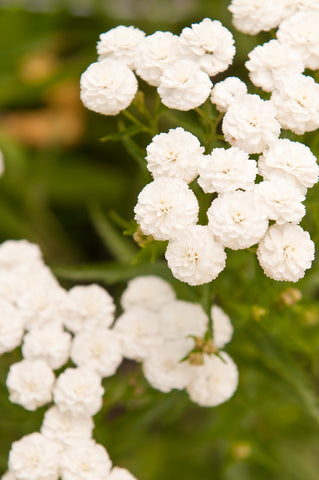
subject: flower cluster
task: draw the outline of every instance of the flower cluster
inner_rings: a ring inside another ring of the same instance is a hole
[[[228,317],[216,305],[212,309],[214,324],[214,343],[204,340],[208,326],[208,317],[199,305],[177,299],[170,285],[158,277],[139,277],[130,282],[121,299],[123,314],[115,321],[115,304],[107,291],[98,285],[76,286],[67,291],[60,286],[48,267],[43,262],[41,252],[37,245],[22,241],[7,241],[0,245],[0,354],[11,351],[21,345],[23,359],[11,365],[6,381],[10,401],[32,411],[51,402],[50,408],[45,413],[40,432],[34,432],[13,443],[9,455],[9,469],[3,478],[18,480],[59,480],[91,479],[134,480],[133,475],[125,469],[114,467],[104,447],[92,439],[93,417],[102,407],[104,391],[101,380],[114,374],[124,357],[143,362],[143,371],[152,386],[166,392],[174,388],[186,388],[193,401],[204,406],[214,406],[229,399],[236,389],[238,381],[237,367],[227,353],[218,350],[231,340],[232,327]],[[64,368],[70,359],[75,367]],[[54,371],[62,369],[57,377]]]
[[[100,379],[114,374],[123,358],[120,340],[116,333],[110,328],[114,320],[115,304],[107,291],[97,285],[77,286],[68,291],[62,288],[43,261],[39,247],[24,240],[4,242],[0,247],[0,353],[8,352],[21,345],[23,359],[11,365],[6,381],[10,401],[32,411],[50,402],[54,403],[45,413],[40,432],[34,432],[13,443],[9,455],[9,469],[3,478],[18,480],[59,480],[92,479],[131,480],[135,478],[125,469],[114,467],[104,447],[93,440],[92,435],[94,425],[92,417],[101,409],[104,391]],[[65,366],[70,358],[76,367],[66,369],[56,378],[54,371]]]
[[[235,392],[238,382],[238,371],[236,365],[228,354],[221,350],[231,340],[233,329],[229,317],[215,304],[210,311],[213,324],[213,340],[209,338],[205,340],[208,329],[209,319],[201,305],[176,299],[170,284],[157,277],[147,276],[136,278],[130,281],[121,298],[121,302],[124,312],[118,318],[114,328],[121,338],[124,355],[129,358],[142,362],[144,375],[150,384],[155,388],[163,392],[168,392],[174,389],[186,389],[192,401],[202,406],[215,406],[228,400]]]
[[[198,285],[212,281],[224,269],[226,258],[225,247],[235,250],[248,248],[258,243],[257,257],[266,275],[277,280],[297,281],[311,265],[314,255],[314,246],[308,234],[298,225],[305,214],[304,200],[307,189],[317,182],[319,169],[315,157],[305,145],[285,139],[278,139],[280,127],[275,117],[271,103],[243,92],[237,101],[233,96],[223,121],[224,136],[234,145],[227,149],[215,148],[207,155],[195,136],[179,127],[155,136],[147,149],[147,166],[155,179],[140,192],[135,210],[135,218],[144,233],[158,240],[169,240],[165,255],[169,266],[175,277],[192,285]],[[207,212],[208,225],[198,225],[199,202],[189,185],[197,176],[197,182],[204,192],[215,196]],[[248,155],[256,152],[261,153],[257,162]],[[261,182],[255,183],[257,173],[264,178]],[[269,228],[269,221],[275,222]]]
[[[189,110],[200,106],[209,96],[213,85],[210,77],[226,70],[231,63],[235,53],[234,41],[231,33],[219,21],[206,18],[201,22],[184,28],[179,37],[167,31],[158,31],[151,35],[146,36],[144,32],[132,26],[126,27],[121,25],[100,35],[100,39],[97,45],[98,61],[90,65],[81,78],[81,99],[85,106],[90,110],[107,115],[115,115],[130,105],[138,89],[138,84],[135,73],[142,79],[149,84],[156,87],[163,103],[170,108],[181,110]]]

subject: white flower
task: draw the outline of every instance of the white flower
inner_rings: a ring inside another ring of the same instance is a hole
[[[299,54],[289,46],[276,40],[272,40],[267,43],[256,47],[248,54],[249,60],[245,64],[249,72],[249,76],[252,82],[266,91],[271,91],[277,88],[278,79],[294,74],[302,73],[304,70],[303,62]]]
[[[138,196],[138,201],[134,209],[136,221],[139,223],[142,230],[146,235],[151,235],[158,240],[166,240],[173,237],[179,232],[183,231],[188,226],[197,223],[199,206],[195,195],[185,182],[178,178],[160,177],[145,186]]]
[[[176,61],[180,56],[180,38],[170,32],[157,31],[154,34],[144,37],[140,43],[136,53],[135,66],[136,64],[136,73],[144,80],[151,85],[156,86],[160,85],[160,78],[164,68]]]
[[[71,341],[71,335],[63,330],[59,323],[50,323],[41,327],[37,327],[33,328],[25,335],[22,348],[22,352],[24,357],[29,360],[44,359],[53,370],[61,368],[68,360],[70,351]]]
[[[111,461],[107,452],[103,446],[92,441],[84,441],[73,446],[68,446],[61,455],[61,476],[62,480],[104,480],[108,478],[112,465]]]
[[[73,333],[77,333],[85,329],[107,328],[113,323],[114,319],[115,305],[113,299],[105,289],[96,284],[82,286],[81,285],[71,288],[68,293],[69,305],[69,310],[68,315],[65,316],[64,321],[65,327]]]
[[[81,99],[84,105],[90,110],[106,115],[116,115],[122,110],[127,108],[130,104],[135,96],[138,87],[138,83],[134,74],[126,64],[112,59],[107,59],[98,62],[92,63],[82,75],[80,83],[81,89]]]
[[[294,142],[288,139],[279,139],[271,145],[269,149],[265,151],[258,161],[258,167],[261,175],[266,179],[271,179],[274,174],[278,174],[282,176],[286,174],[291,178],[294,178],[303,190],[313,186],[318,181],[319,167],[316,162],[316,158],[312,153],[308,146],[298,142]]]
[[[247,248],[258,242],[263,236],[267,230],[268,222],[264,213],[260,209],[258,204],[255,199],[253,193],[249,192],[235,191],[237,192],[229,192],[220,195],[213,202],[207,213],[209,220],[209,227],[217,239],[221,244],[234,250],[239,249]]]
[[[294,15],[287,18],[281,23],[277,32],[277,37],[280,42],[289,46],[292,51],[296,51],[301,57],[305,67],[314,70],[319,69],[319,32],[318,28],[319,16],[319,11],[311,10],[302,10]]]
[[[193,370],[190,364],[186,361],[182,362],[181,361],[189,352],[192,348],[193,341],[191,339],[181,339],[174,341],[166,341],[151,350],[149,354],[144,361],[143,366],[143,372],[145,377],[154,388],[163,392],[168,392],[174,389],[184,389],[190,381]]]
[[[213,339],[214,345],[218,348],[224,348],[225,345],[230,342],[233,334],[233,327],[230,320],[229,316],[222,310],[222,308],[217,305],[213,305],[211,309],[211,315],[213,323]]]
[[[127,27],[122,25],[120,25],[104,33],[100,34],[100,39],[97,45],[98,60],[103,60],[109,58],[117,59],[127,64],[131,68],[135,67],[136,50],[146,34],[141,30],[132,26]]]
[[[200,304],[198,304],[182,300],[177,300],[170,303],[163,307],[160,316],[159,324],[160,332],[160,338],[171,341],[189,337],[191,335],[201,337],[205,334],[208,324],[208,319],[207,315]]]
[[[212,90],[210,99],[213,104],[215,104],[218,111],[222,112],[226,112],[230,105],[234,101],[247,94],[247,88],[246,84],[236,77],[229,77],[224,80],[220,82],[216,83]]]
[[[0,355],[5,352],[9,352],[21,344],[24,331],[24,327],[22,318],[19,310],[10,303],[3,298],[0,297]]]
[[[110,476],[109,474],[108,480],[137,480],[136,477],[135,477],[126,469],[118,467],[114,467],[111,471]]]
[[[280,281],[291,281],[295,282],[304,276],[306,269],[309,269],[314,258],[314,245],[308,232],[304,231],[300,226],[291,223],[287,223],[283,225],[272,225],[268,230],[266,234],[259,244],[257,251],[257,256],[260,264],[266,275],[271,278]]]
[[[249,154],[235,147],[232,147],[226,150],[222,148],[215,148],[210,155],[203,156],[199,165],[199,174],[198,183],[206,193],[234,191],[238,189],[252,189],[257,172],[257,165],[255,161],[249,159]]]
[[[185,54],[193,55],[195,61],[199,62],[199,64],[204,71],[211,76],[226,70],[231,63],[235,53],[234,41],[231,32],[226,28],[217,20],[213,20],[206,18],[199,23],[192,24],[191,28],[187,27],[183,29],[180,37],[184,50]]]
[[[201,146],[199,140],[193,135],[180,127],[175,129],[170,129],[168,133],[162,133],[153,137],[152,141],[147,148],[147,168],[152,174],[154,178],[160,176],[167,176],[180,178],[188,183],[194,180],[198,173],[198,165],[205,148]]]
[[[299,223],[305,214],[305,207],[301,202],[305,200],[305,196],[301,192],[296,183],[293,179],[283,179],[279,177],[274,177],[273,179],[261,182],[255,186],[255,195],[261,207],[269,219],[274,220],[279,224],[282,224],[288,222]]]
[[[87,367],[97,372],[102,377],[107,377],[113,375],[122,361],[122,355],[120,341],[119,337],[112,330],[99,328],[95,330],[85,330],[77,334],[74,338],[71,351],[71,359],[78,367]]]
[[[42,254],[40,249],[38,245],[31,243],[26,240],[7,240],[0,245],[0,265],[1,269],[10,269],[23,264],[33,264],[37,262],[42,263]]]
[[[233,15],[232,21],[237,29],[243,32],[251,35],[255,35],[261,31],[267,31],[277,27],[285,14],[285,2],[276,0],[232,0],[228,8]]]
[[[58,480],[59,475],[60,446],[58,443],[46,438],[37,432],[24,436],[20,440],[13,442],[9,455],[9,467],[11,471],[16,477],[17,480]]]
[[[130,359],[134,359],[140,361],[146,358],[159,340],[159,324],[161,320],[160,315],[149,310],[145,310],[141,308],[132,308],[119,316],[113,329],[119,336],[121,343],[123,356]]]
[[[61,323],[62,320],[67,311],[67,298],[66,291],[59,286],[54,288],[49,284],[44,283],[27,290],[18,298],[16,303],[24,320],[26,330],[27,329],[43,326],[48,323]]]
[[[169,108],[185,111],[196,108],[203,104],[210,94],[212,85],[208,74],[201,70],[198,64],[187,59],[177,61],[173,64],[165,68],[161,77],[158,90],[162,103]]]
[[[13,471],[8,470],[2,475],[1,480],[17,480],[17,478]]]
[[[132,278],[128,283],[126,288],[121,297],[121,304],[124,310],[130,310],[133,308],[140,308],[156,312],[160,310],[162,306],[171,301],[175,300],[175,293],[171,285],[160,277],[150,275]]]
[[[12,364],[7,377],[6,384],[9,391],[9,400],[13,403],[19,404],[28,410],[34,411],[39,407],[44,405],[52,400],[52,394],[55,378],[54,373],[44,360],[29,360],[25,359],[17,363]]]
[[[45,438],[58,441],[65,445],[71,445],[91,439],[94,424],[91,416],[85,415],[75,415],[70,412],[61,412],[55,405],[46,411],[41,428],[41,432]]]
[[[209,356],[204,354],[204,365],[193,366],[194,373],[190,382],[187,387],[187,391],[192,401],[202,406],[215,406],[225,402],[232,397],[238,386],[238,370],[236,365],[229,355],[224,352],[220,352],[221,359],[220,357],[215,355]]]
[[[291,130],[297,134],[302,134],[308,131],[315,131],[319,126],[319,86],[312,77],[300,74],[289,77],[283,78],[278,85],[278,89],[273,92],[271,99],[277,110],[276,116],[283,128]]]
[[[199,285],[207,283],[216,278],[225,267],[226,255],[222,246],[217,242],[207,226],[195,225],[187,228],[175,238],[169,241],[165,256],[169,266],[175,278],[192,285]]]
[[[86,368],[67,368],[58,378],[53,393],[54,401],[62,412],[70,412],[75,415],[95,415],[100,409],[102,405],[102,398],[104,393],[104,389],[101,385],[101,377],[93,370]]]
[[[232,103],[226,113],[223,120],[222,127],[225,138],[230,144],[250,153],[260,153],[275,140],[279,137],[280,131],[280,125],[276,118],[276,110],[271,102],[262,100],[258,95],[245,95]]]

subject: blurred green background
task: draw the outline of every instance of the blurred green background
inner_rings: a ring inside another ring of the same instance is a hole
[[[173,282],[180,297],[199,302],[202,288],[190,288],[172,279],[166,266],[159,260],[149,263],[158,246],[145,248],[137,263],[131,260],[138,248],[131,239],[122,235],[132,218],[137,195],[147,179],[138,162],[151,138],[144,135],[101,143],[100,138],[118,131],[118,117],[106,117],[85,110],[79,99],[79,79],[81,74],[96,58],[95,45],[99,34],[120,24],[137,26],[149,34],[159,29],[179,33],[183,27],[207,17],[218,19],[233,32],[238,52],[229,73],[248,80],[243,64],[250,49],[270,38],[265,34],[255,38],[240,34],[232,26],[226,0],[0,0],[0,146],[4,155],[6,171],[0,182],[0,240],[26,238],[41,245],[46,262],[55,270],[65,287],[84,281],[99,281],[118,299],[128,278],[140,273],[158,273]],[[95,418],[95,439],[106,447],[115,465],[128,468],[140,480],[172,480],[180,477],[186,480],[319,480],[319,361],[319,266],[317,260],[304,279],[295,285],[271,280],[264,276],[253,252],[229,252],[226,269],[212,284],[213,297],[231,317],[235,328],[233,340],[228,349],[240,370],[240,385],[233,399],[216,408],[201,408],[191,403],[184,391],[164,394],[152,389],[143,378],[139,365],[125,362],[116,376],[103,381],[106,389],[104,408]],[[9,403],[5,382],[9,365],[20,357],[19,350],[0,357],[0,474],[6,470],[7,457],[12,441],[39,428],[45,408],[33,413]],[[319,190],[317,186],[307,193],[307,214],[301,225],[308,229],[318,248],[319,232]],[[190,114],[171,117],[162,127],[185,125]],[[319,135],[306,135],[307,143],[318,157],[319,151]]]

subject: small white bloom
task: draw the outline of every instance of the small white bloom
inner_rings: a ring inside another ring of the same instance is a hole
[[[46,411],[41,428],[41,432],[43,436],[49,439],[58,441],[65,445],[70,445],[77,444],[86,440],[90,440],[92,436],[92,432],[94,425],[91,415],[75,415],[70,412],[61,412],[55,405],[48,410]]]
[[[319,18],[319,11],[311,10],[301,10],[301,11],[285,19],[280,25],[277,34],[278,39],[282,44],[286,44],[293,51],[300,55],[305,67],[314,70],[319,69],[319,32],[318,28]]]
[[[93,370],[86,368],[67,368],[57,379],[53,393],[54,401],[62,412],[70,412],[75,415],[95,415],[100,409],[102,405],[102,398],[104,393],[104,389],[101,384],[101,377]]]
[[[249,192],[235,191],[237,192],[228,192],[220,195],[213,202],[207,213],[209,220],[209,227],[214,235],[221,244],[234,250],[239,249],[247,248],[258,242],[264,235],[268,226],[268,221],[265,214],[261,210],[255,198],[253,193]]]
[[[136,221],[139,223],[142,230],[146,235],[151,235],[158,240],[166,240],[173,237],[179,232],[183,231],[188,226],[197,223],[199,206],[195,195],[185,182],[178,178],[160,177],[145,186],[138,196],[138,201],[134,209]]]
[[[288,139],[279,139],[267,150],[260,157],[258,161],[258,167],[261,175],[266,179],[271,179],[274,174],[277,174],[282,176],[286,174],[291,178],[295,179],[302,189],[306,189],[313,186],[318,181],[319,171],[319,167],[316,161],[316,157],[312,153],[308,146],[298,142],[294,142]]]
[[[247,88],[246,84],[236,77],[229,77],[224,80],[220,82],[216,83],[212,90],[210,99],[213,104],[215,104],[218,111],[222,112],[226,112],[229,107],[233,101],[237,100],[241,97],[247,95]]]
[[[32,328],[25,336],[23,341],[22,352],[24,357],[29,360],[44,359],[53,370],[61,368],[68,360],[70,351],[71,341],[71,335],[63,330],[59,323],[49,323],[49,324],[39,327]]]
[[[187,228],[175,238],[169,241],[165,256],[169,266],[175,278],[192,285],[199,285],[213,281],[225,267],[226,255],[221,244],[217,242],[207,226],[195,225]]]
[[[25,436],[20,439],[20,440],[13,442],[9,455],[9,467],[11,471],[16,477],[17,480],[58,480],[59,476],[60,444],[49,439],[37,432]]]
[[[231,63],[235,53],[234,40],[230,31],[226,28],[217,20],[213,20],[206,18],[199,23],[192,24],[191,28],[187,27],[183,29],[180,36],[181,42],[184,48],[183,51],[186,55],[192,55],[204,71],[211,76],[226,70]]]
[[[99,328],[95,330],[85,330],[75,335],[72,345],[71,352],[71,359],[78,367],[86,367],[96,371],[101,377],[108,377],[114,374],[122,361],[122,354],[120,340],[117,334],[113,330]]]
[[[272,225],[267,231],[266,235],[259,243],[257,251],[257,256],[260,264],[266,275],[274,280],[283,281],[291,281],[295,282],[304,276],[306,269],[309,269],[314,258],[314,244],[310,238],[309,233],[303,230],[300,226],[291,223],[287,223],[282,225]]]
[[[61,456],[61,476],[62,480],[104,480],[108,478],[112,465],[111,461],[107,452],[103,446],[92,441],[84,441],[73,446],[68,446],[63,452]]]
[[[204,365],[193,366],[194,373],[192,379],[187,387],[187,391],[192,401],[202,406],[216,406],[226,401],[232,397],[238,386],[238,370],[236,365],[229,355],[224,352],[220,352],[221,359],[215,355],[209,356],[204,354]]]
[[[146,358],[159,340],[159,326],[161,318],[158,314],[149,310],[145,310],[141,308],[132,308],[119,316],[113,329],[119,336],[121,343],[123,356],[130,359],[134,359],[140,361]]]
[[[124,310],[130,310],[134,308],[138,308],[156,312],[161,310],[162,306],[171,301],[175,300],[175,293],[171,285],[160,277],[150,275],[132,278],[128,283],[121,297],[121,304]]]
[[[198,183],[206,193],[211,193],[216,192],[221,193],[230,191],[234,191],[238,189],[249,189],[253,188],[254,183],[257,172],[257,166],[256,161],[249,159],[248,153],[235,147],[232,147],[226,150],[222,148],[215,148],[210,155],[203,156],[199,164],[199,174]]]
[[[180,178],[187,183],[193,182],[198,173],[198,165],[205,148],[201,146],[199,140],[193,135],[180,127],[175,129],[170,129],[168,133],[161,133],[153,137],[152,141],[147,148],[147,168],[152,174],[154,178],[160,176],[167,176]]]
[[[154,348],[146,358],[143,363],[143,372],[145,377],[154,388],[163,392],[168,392],[174,389],[184,389],[190,381],[193,370],[189,362],[180,362],[189,352],[192,349],[193,343],[191,339],[181,339],[174,341],[166,341]]]
[[[82,286],[81,285],[71,288],[68,293],[69,305],[69,310],[68,315],[65,316],[64,321],[65,327],[73,333],[77,333],[85,329],[107,328],[113,323],[114,319],[115,305],[113,299],[105,289],[95,283],[90,285]]]
[[[144,37],[140,43],[136,53],[135,66],[136,64],[136,73],[146,82],[153,86],[158,86],[160,83],[160,78],[164,69],[169,65],[175,62],[180,57],[180,38],[170,32],[157,31],[154,34]]]
[[[243,32],[251,35],[255,35],[261,31],[267,31],[277,27],[286,13],[285,6],[285,2],[278,2],[278,0],[232,0],[228,9],[233,15],[232,21],[237,29]]]
[[[109,474],[108,480],[137,480],[136,477],[135,477],[126,469],[118,467],[114,467],[111,471],[110,476]]]
[[[277,86],[278,79],[287,76],[304,72],[304,65],[300,55],[289,46],[290,45],[282,44],[276,40],[272,40],[267,43],[256,47],[248,54],[249,60],[245,64],[249,72],[249,76],[254,85],[261,87],[264,90],[269,92],[275,90]]]
[[[40,249],[38,245],[31,243],[26,240],[7,240],[0,245],[0,265],[1,269],[10,269],[23,264],[33,264],[37,262],[42,262],[42,254]]]
[[[48,323],[61,323],[63,317],[67,311],[67,298],[66,291],[59,286],[54,288],[50,285],[44,284],[40,284],[24,292],[24,294],[19,297],[16,303],[24,320],[25,328],[29,329],[43,326]]]
[[[188,59],[182,59],[165,68],[161,77],[158,90],[162,103],[169,108],[186,111],[196,108],[203,104],[210,94],[213,85],[207,73],[201,70],[198,64]]]
[[[260,207],[265,213],[269,219],[274,220],[279,224],[282,224],[288,222],[299,223],[305,214],[305,207],[301,202],[305,201],[305,197],[301,192],[296,182],[292,179],[283,179],[279,177],[274,177],[272,180],[264,181],[255,186],[255,194],[256,198],[260,203]]]
[[[230,342],[233,334],[233,327],[230,320],[229,316],[222,310],[222,308],[217,305],[213,305],[211,309],[211,315],[213,323],[213,339],[214,345],[218,348],[224,348],[225,345]]]
[[[275,140],[279,137],[280,131],[280,125],[276,118],[276,110],[271,102],[262,100],[258,95],[246,95],[241,97],[230,105],[224,117],[222,127],[225,138],[230,144],[244,150],[249,153],[260,153]]]
[[[0,296],[0,355],[4,353],[12,350],[21,344],[24,331],[23,319],[18,309],[16,308],[9,302]]]
[[[161,333],[160,335],[162,339],[173,341],[182,338],[186,338],[191,335],[201,337],[205,334],[208,324],[208,317],[200,304],[190,302],[182,300],[177,300],[164,306],[160,314],[159,328]]]
[[[138,89],[138,83],[134,74],[126,64],[112,59],[107,59],[98,62],[92,63],[82,75],[80,83],[81,89],[81,99],[86,108],[105,115],[116,115],[122,110],[127,108],[131,103]]]
[[[97,45],[98,60],[103,60],[109,58],[117,59],[127,64],[131,69],[135,68],[135,64],[136,50],[146,34],[141,30],[132,26],[127,27],[122,25],[120,25],[104,33],[100,34],[100,39]]]
[[[283,128],[291,130],[297,134],[302,134],[308,131],[315,131],[319,126],[319,86],[312,77],[301,74],[297,74],[290,77],[282,78],[278,85],[278,89],[272,93],[271,100],[277,110],[276,116]]]
[[[55,378],[54,373],[44,360],[29,360],[25,359],[17,363],[12,364],[7,377],[6,384],[9,391],[9,399],[12,403],[16,403],[24,407],[25,409],[33,411],[39,407],[44,405],[52,400],[52,394]]]

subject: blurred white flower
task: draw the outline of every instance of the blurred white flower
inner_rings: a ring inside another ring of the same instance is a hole
[[[102,406],[102,398],[104,393],[104,389],[101,384],[101,377],[94,370],[78,367],[80,368],[68,368],[58,376],[53,393],[54,401],[55,403],[62,412],[69,412],[75,415],[94,415],[99,411]]]
[[[21,344],[24,332],[24,326],[22,317],[18,309],[11,304],[11,303],[0,296],[0,355],[4,353],[12,350]]]
[[[231,323],[230,317],[222,310],[222,308],[217,305],[213,305],[211,309],[211,315],[213,323],[213,339],[214,345],[218,348],[224,348],[225,345],[230,342],[233,334],[233,327]]]
[[[94,442],[93,439],[89,441],[84,441],[73,446],[66,447],[61,456],[61,476],[62,480],[104,480],[108,478],[112,465],[112,463],[107,452],[103,446]]]
[[[98,59],[103,60],[109,58],[117,59],[129,66],[127,67],[134,69],[135,67],[136,50],[146,34],[141,30],[132,26],[127,27],[127,26],[120,25],[104,33],[100,34],[97,46]]]
[[[175,292],[170,284],[161,278],[153,275],[147,275],[145,276],[135,277],[129,281],[121,297],[121,304],[124,310],[130,310],[134,308],[138,308],[158,312],[166,303],[175,300]]]
[[[32,360],[24,359],[22,361],[12,364],[7,377],[6,384],[9,391],[9,400],[13,403],[19,404],[28,410],[34,411],[39,407],[44,405],[52,400],[52,392],[55,380],[54,374],[52,370],[44,360]]]
[[[65,412],[60,411],[57,406],[53,406],[45,413],[41,428],[42,435],[47,438],[58,441],[65,445],[71,445],[91,439],[94,425],[91,415],[75,415],[69,411]]]

